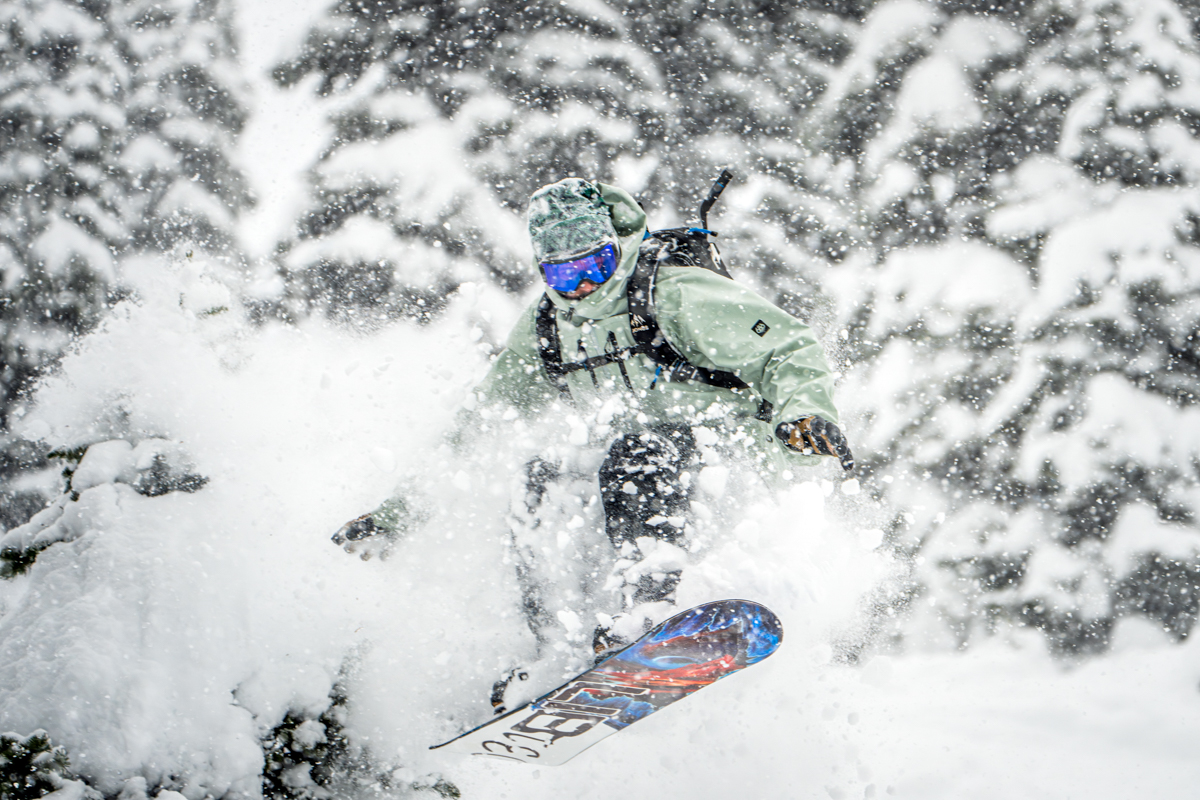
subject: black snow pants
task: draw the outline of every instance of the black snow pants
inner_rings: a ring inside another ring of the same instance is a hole
[[[685,474],[697,464],[696,442],[689,426],[662,426],[636,433],[625,434],[614,441],[599,471],[599,481],[608,537],[617,550],[638,560],[637,539],[648,537],[676,545],[683,543],[684,525],[689,517],[692,482]],[[631,600],[634,604],[669,599],[680,579],[680,573],[676,570],[656,579],[646,575],[639,577]]]

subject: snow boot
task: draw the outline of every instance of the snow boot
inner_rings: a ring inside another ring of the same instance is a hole
[[[599,625],[594,630],[592,646],[594,655],[593,664],[597,664],[631,645],[633,641],[613,631],[611,626]]]
[[[509,689],[530,679],[530,672],[522,667],[516,667],[500,677],[493,685],[490,698],[490,702],[494,710],[494,715],[500,715],[506,713],[510,707],[516,707],[516,705],[506,701],[506,696],[510,694]]]

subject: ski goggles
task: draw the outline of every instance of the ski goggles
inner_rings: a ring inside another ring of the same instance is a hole
[[[552,289],[561,293],[575,292],[584,278],[596,284],[602,284],[610,278],[616,270],[618,261],[616,243],[608,242],[590,253],[563,262],[541,262],[540,266],[547,284]]]

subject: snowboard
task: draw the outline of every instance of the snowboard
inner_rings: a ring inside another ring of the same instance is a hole
[[[493,719],[445,743],[429,748],[464,754],[551,766],[561,765],[603,739],[717,681],[769,657],[783,640],[781,621],[764,606],[745,600],[725,600],[700,605],[671,617],[627,647],[602,660],[593,667],[528,704]]]

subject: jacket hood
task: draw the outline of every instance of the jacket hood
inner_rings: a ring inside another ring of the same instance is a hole
[[[624,311],[626,304],[626,284],[637,262],[639,247],[647,230],[647,218],[644,211],[628,192],[617,187],[601,183],[596,183],[602,202],[609,208],[621,251],[620,262],[612,277],[588,296],[578,300],[571,300],[543,284],[544,290],[556,307],[577,317],[588,319],[601,319]],[[534,268],[540,277],[540,269],[535,257]]]
[[[611,209],[604,201],[598,185],[584,179],[571,177],[543,187],[535,192],[529,200],[527,212],[528,230],[535,258],[540,261],[566,261],[595,250],[599,243],[617,240]]]

